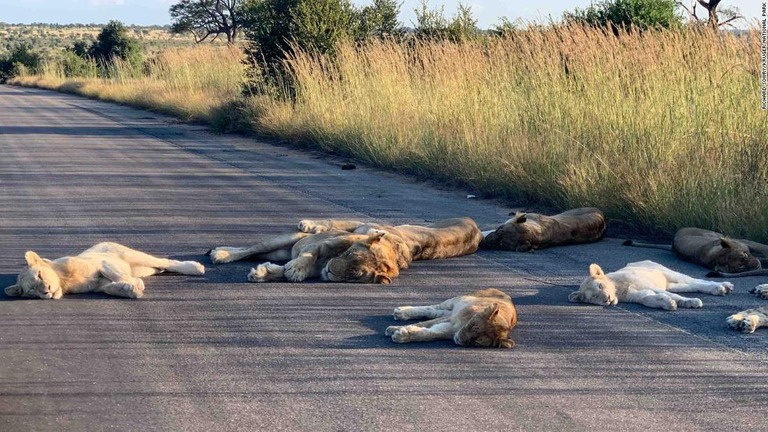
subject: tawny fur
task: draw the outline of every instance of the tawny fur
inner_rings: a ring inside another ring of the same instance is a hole
[[[272,261],[288,261],[284,266],[267,262],[251,270],[247,279],[253,282],[263,282],[275,280],[303,281],[308,278],[320,276],[324,280],[343,282],[376,283],[389,283],[414,260],[449,258],[474,253],[483,237],[474,221],[467,217],[440,221],[427,226],[407,225],[392,226],[345,220],[302,220],[298,226],[300,232],[278,236],[250,247],[217,247],[210,251],[211,261],[217,264],[230,262],[252,257]]]
[[[190,275],[203,275],[205,270],[202,264],[192,261],[179,261],[156,257],[137,251],[116,243],[105,242],[96,245],[75,256],[67,256],[53,260],[44,259],[31,250],[25,253],[27,265],[18,276],[16,284],[5,288],[5,293],[10,296],[49,299],[60,299],[63,295],[71,293],[102,292],[111,295],[132,298],[142,297],[144,292],[144,283],[141,278],[166,271]]]
[[[515,213],[513,217],[493,231],[484,232],[485,236],[481,244],[482,248],[492,249],[513,250],[521,252],[559,245],[588,243],[599,241],[603,237],[606,227],[605,217],[601,211],[595,208],[577,208],[552,216],[548,216],[535,213]]]
[[[601,305],[615,305],[621,302],[638,303],[653,308],[660,308],[668,310],[675,310],[679,307],[688,308],[700,308],[704,305],[699,298],[688,298],[675,294],[681,292],[697,292],[715,295],[726,295],[732,291],[733,285],[729,282],[718,282],[696,279],[681,273],[669,269],[652,261],[642,261],[628,264],[623,268],[611,273],[604,273],[598,264],[589,265],[589,275],[582,283],[578,291],[571,293],[568,298],[572,302],[587,303]]]
[[[739,312],[730,316],[726,320],[727,324],[733,329],[742,331],[744,333],[753,333],[757,328],[764,327],[768,327],[768,306],[763,306],[758,308],[750,309]],[[762,284],[757,286],[749,292],[763,299],[768,299],[768,284]]]
[[[628,240],[623,243],[629,246],[645,247],[672,250],[679,258],[712,270],[707,277],[738,277],[762,275],[768,275],[768,246],[745,239],[734,239],[713,231],[697,228],[687,227],[679,229],[676,233],[672,245],[649,244]]]
[[[402,326],[389,326],[384,334],[391,337],[393,341],[398,343],[417,342],[452,339],[459,346],[512,348],[515,344],[508,336],[510,331],[517,323],[517,315],[515,307],[508,295],[497,289],[489,288],[449,299],[439,304],[427,306],[404,306],[394,309],[394,318],[398,320],[407,320],[428,318],[429,320]]]

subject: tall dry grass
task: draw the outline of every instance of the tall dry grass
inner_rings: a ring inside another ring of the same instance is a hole
[[[760,109],[759,79],[760,49],[758,33],[739,38],[731,34],[693,31],[611,35],[584,27],[520,30],[508,38],[461,44],[425,43],[408,46],[389,42],[341,46],[335,61],[301,52],[289,62],[297,96],[273,87],[245,101],[246,112],[224,113],[234,118],[246,117],[257,132],[308,143],[356,157],[377,165],[467,184],[481,192],[548,203],[563,208],[592,205],[604,209],[608,215],[671,231],[682,226],[697,226],[768,241],[768,118]],[[71,91],[88,96],[162,110],[189,119],[215,121],[222,108],[240,101],[244,73],[239,50],[201,46],[164,52],[143,72],[118,63],[105,77],[65,78],[56,63],[49,64],[43,75],[18,78],[15,83]]]
[[[11,84],[33,86],[78,94],[107,101],[112,101],[165,112],[189,120],[212,121],[221,109],[239,98],[244,80],[245,67],[242,61],[242,51],[237,47],[205,46],[171,49],[158,53],[149,61],[139,67],[117,60],[101,74],[94,63],[88,76],[66,77],[61,60],[52,60],[45,63],[41,74],[13,78]]]
[[[519,198],[538,200],[564,208],[576,206],[598,206],[612,216],[671,231],[682,226],[700,226],[768,241],[768,117],[760,109],[758,33],[744,37],[708,32],[649,32],[616,36],[583,27],[519,31],[507,39],[463,44],[420,43],[412,47],[387,42],[341,47],[336,61],[301,53],[289,62],[296,84],[297,99],[256,97],[249,101],[255,128],[283,138],[299,139],[379,165],[465,183],[479,190]]]

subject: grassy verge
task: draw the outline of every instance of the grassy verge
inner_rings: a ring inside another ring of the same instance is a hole
[[[381,166],[460,182],[487,193],[542,202],[563,208],[590,205],[602,208],[611,216],[670,231],[682,226],[697,226],[768,241],[768,119],[760,107],[758,34],[742,37],[704,32],[649,32],[616,37],[594,30],[576,27],[518,32],[508,39],[458,45],[429,43],[408,47],[391,43],[341,47],[335,63],[303,53],[289,62],[297,84],[297,99],[273,94],[248,98],[244,115],[255,131],[286,139],[295,139]],[[238,77],[232,67],[232,79],[205,81],[171,92],[180,70],[209,68],[202,61],[182,61],[169,67],[169,76],[158,74],[122,80],[98,80],[77,84],[79,94],[160,108],[186,117],[207,119],[208,108],[236,100]],[[45,85],[45,76],[17,79],[16,84]],[[59,88],[74,85],[69,79],[58,84]],[[222,98],[203,102],[211,93]],[[158,98],[161,89],[174,96]],[[216,59],[219,69],[225,60]],[[189,100],[201,99],[190,107]]]

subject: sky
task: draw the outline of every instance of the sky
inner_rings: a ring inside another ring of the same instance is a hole
[[[13,23],[26,23],[37,22],[66,24],[71,23],[105,23],[114,18],[126,24],[148,25],[155,24],[163,25],[170,23],[168,8],[178,0],[0,0],[0,22]],[[539,0],[535,1],[515,0],[462,0],[463,5],[470,6],[480,28],[488,28],[498,23],[500,17],[504,16],[513,21],[517,20],[547,22],[549,17],[559,19],[565,11],[588,6],[592,0]],[[721,5],[738,7],[742,14],[753,21],[759,17],[762,0],[724,0]],[[420,4],[420,0],[400,0],[404,3],[401,8],[401,21],[409,27],[415,20],[414,9]],[[454,15],[459,0],[429,0],[430,8],[438,8],[444,5],[446,16]],[[370,0],[351,0],[358,5],[370,4]],[[706,17],[706,12],[699,7],[699,17]],[[694,0],[684,1],[687,5]]]

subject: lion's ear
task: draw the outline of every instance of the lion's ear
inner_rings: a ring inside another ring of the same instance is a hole
[[[568,297],[568,300],[572,302],[578,303],[581,302],[582,298],[581,294],[579,291],[575,291],[571,293],[570,293]]]
[[[390,277],[384,274],[380,273],[376,273],[374,277],[374,283],[379,284],[390,284],[392,281]]]
[[[5,288],[5,294],[9,296],[21,296],[22,292],[21,287],[17,284]]]
[[[523,212],[516,212],[513,219],[514,223],[525,223],[527,220],[527,214]]]
[[[27,251],[25,254],[25,259],[27,263],[28,266],[31,267],[36,265],[40,265],[44,263],[44,261],[39,255],[32,251]]]
[[[600,266],[598,264],[592,263],[589,267],[589,275],[593,277],[602,276],[604,275],[604,273]]]
[[[486,314],[488,320],[492,320],[498,315],[499,311],[499,305],[496,303],[494,303],[485,308],[485,316]]]
[[[730,248],[734,245],[733,244],[732,240],[725,238],[721,238],[720,241],[721,247],[726,248]]]
[[[364,241],[368,244],[371,245],[380,241],[383,236],[386,235],[386,232],[380,231],[374,231],[370,233],[369,232],[369,237]]]

